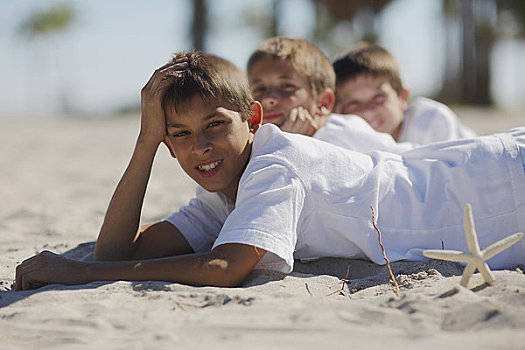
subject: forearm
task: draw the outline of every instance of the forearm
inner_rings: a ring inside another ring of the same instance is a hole
[[[16,268],[16,290],[34,289],[46,284],[57,283],[69,285],[78,284],[83,284],[95,281],[115,281],[119,280],[136,281],[153,280],[173,282],[199,286],[208,286],[231,287],[239,285],[257,264],[266,251],[260,248],[256,250],[253,246],[233,243],[219,246],[209,253],[180,255],[161,258],[130,261],[104,261],[84,262],[68,259],[48,251],[42,252],[26,260]]]
[[[179,256],[137,261],[128,261],[94,262],[87,265],[86,272],[87,282],[102,280],[114,281],[115,280],[138,281],[152,280],[173,282],[197,286],[206,286],[233,287],[239,285],[245,278],[244,274],[240,275],[232,271],[227,260],[214,257],[209,254],[191,254],[189,255]]]
[[[124,260],[129,258],[133,250],[133,243],[136,237],[139,226],[142,207],[147,186],[150,176],[153,162],[158,146],[153,142],[142,141],[139,137],[129,164],[116,188],[107,210],[103,224],[96,244],[95,253],[95,260]]]

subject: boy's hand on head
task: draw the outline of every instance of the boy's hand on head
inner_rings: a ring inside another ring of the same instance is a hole
[[[313,136],[317,130],[321,127],[321,117],[316,116],[312,116],[305,108],[301,107],[296,108],[292,109],[288,118],[281,127],[281,130],[292,133],[296,133],[308,136]]]
[[[141,91],[141,128],[139,138],[158,145],[166,138],[166,128],[165,113],[162,107],[162,100],[166,89],[182,76],[182,72],[188,68],[187,57],[182,57],[159,68],[155,71]]]

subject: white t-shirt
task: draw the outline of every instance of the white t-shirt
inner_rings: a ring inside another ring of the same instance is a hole
[[[292,270],[294,259],[311,259],[326,257],[367,258],[378,264],[385,263],[371,219],[371,205],[375,208],[377,222],[388,257],[391,261],[402,260],[424,260],[421,252],[426,249],[456,249],[466,251],[467,247],[463,226],[463,209],[466,202],[472,205],[481,249],[500,239],[525,229],[525,176],[516,140],[508,133],[430,145],[408,151],[402,155],[377,151],[366,154],[347,150],[306,136],[281,132],[276,126],[268,124],[260,127],[256,134],[249,163],[240,181],[235,206],[222,195],[198,189],[196,198],[188,205],[165,219],[179,229],[196,252],[205,252],[216,246],[227,243],[242,243],[268,250],[262,261],[266,267],[288,273]],[[525,262],[525,239],[488,261],[493,268],[509,267]],[[522,146],[525,145],[525,129],[520,129]]]
[[[400,153],[413,148],[413,145],[407,142],[403,142],[399,143],[394,140],[390,134],[375,131],[364,119],[356,115],[349,115],[331,114],[327,119],[326,124],[316,132],[313,137],[350,150],[366,153],[372,151],[386,151],[394,153]]]
[[[398,142],[409,142],[418,145],[425,145],[433,142],[454,140],[473,137],[477,135],[471,129],[462,124],[454,112],[447,106],[439,102],[423,97],[418,97],[409,104],[404,114],[404,118]]]

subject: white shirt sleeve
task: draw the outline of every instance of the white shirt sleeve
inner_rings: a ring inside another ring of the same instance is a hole
[[[354,151],[365,153],[373,151],[385,151],[398,154],[413,148],[413,145],[407,142],[401,143],[396,142],[390,134],[375,131],[364,119],[356,115],[345,115],[333,114],[328,117],[326,124],[315,133],[313,137],[320,140]]]
[[[264,249],[267,253],[262,260],[263,264],[270,269],[287,273],[291,272],[293,265],[293,256],[297,239],[297,231],[305,196],[304,186],[288,167],[277,163],[270,164],[260,159],[256,162],[251,162],[240,181],[236,206],[226,221],[220,234],[213,247],[227,243],[239,243],[251,245]]]
[[[400,134],[399,141],[411,142],[418,145],[424,145],[435,142],[455,140],[477,136],[471,129],[463,125],[455,113],[447,106],[439,102],[423,97],[419,97],[410,103],[405,113],[404,118],[403,126]]]
[[[175,212],[163,220],[172,224],[179,229],[194,251],[197,253],[209,252],[221,229],[227,217],[233,209],[233,202],[220,193],[215,193],[209,192],[198,186],[196,190],[196,197],[191,200],[188,205],[181,208],[178,212]]]

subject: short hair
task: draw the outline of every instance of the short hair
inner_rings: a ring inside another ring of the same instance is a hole
[[[230,62],[217,56],[210,54],[196,51],[189,53],[175,53],[171,62],[183,57],[188,57],[188,68],[182,72],[182,76],[166,89],[162,99],[162,107],[164,110],[171,109],[177,112],[184,111],[192,97],[196,95],[200,96],[205,103],[217,102],[235,110],[240,113],[241,119],[244,121],[250,117],[251,113],[250,106],[253,99],[247,79],[246,74]]]
[[[263,59],[268,58],[276,59],[289,62],[295,70],[306,76],[312,94],[316,96],[327,88],[335,89],[335,74],[330,61],[324,53],[313,44],[305,40],[283,37],[272,37],[262,42],[249,58],[247,65],[248,72],[254,64]]]
[[[343,84],[349,80],[354,79],[361,75],[370,75],[375,77],[382,76],[386,76],[393,89],[399,94],[403,91],[403,84],[400,75],[398,63],[394,56],[387,50],[377,45],[373,44],[363,43],[347,51],[335,59],[333,63],[333,67],[336,75],[336,86]]]

